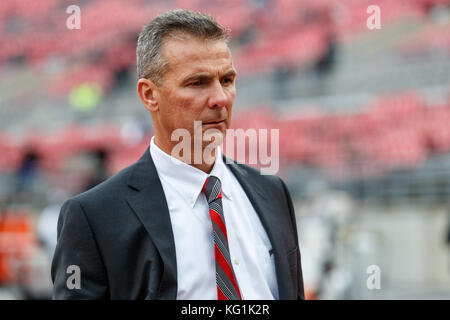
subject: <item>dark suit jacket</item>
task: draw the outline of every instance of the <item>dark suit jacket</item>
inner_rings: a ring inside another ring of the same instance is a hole
[[[138,162],[124,169],[106,181],[84,193],[67,200],[62,207],[58,223],[58,243],[53,257],[51,273],[54,286],[53,299],[176,299],[177,289],[177,273],[175,247],[168,207],[162,186],[148,148]],[[258,170],[235,162],[227,164],[245,191],[255,210],[258,214],[272,244],[280,299],[304,299],[304,292],[296,225],[292,202],[286,186],[278,177],[261,175]],[[81,283],[79,289],[67,285],[67,280],[72,281],[75,272],[67,267],[72,265],[79,266]]]

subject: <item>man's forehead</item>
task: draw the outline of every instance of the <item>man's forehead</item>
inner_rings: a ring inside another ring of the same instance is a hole
[[[225,41],[221,40],[201,40],[187,35],[187,38],[169,37],[165,40],[162,49],[162,54],[170,69],[181,67],[189,67],[190,70],[199,69],[198,71],[204,69],[213,68],[228,69],[233,68],[231,53]]]
[[[162,50],[172,47],[192,47],[190,48],[198,47],[209,48],[213,46],[228,49],[227,42],[223,39],[204,39],[188,34],[180,32],[175,32],[165,36],[162,42]]]

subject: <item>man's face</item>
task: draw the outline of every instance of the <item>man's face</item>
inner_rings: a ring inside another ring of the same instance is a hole
[[[167,71],[163,77],[162,83],[158,88],[157,98],[158,102],[158,115],[160,136],[159,143],[171,145],[170,138],[173,131],[180,128],[187,129],[194,138],[194,121],[202,121],[202,133],[209,129],[218,129],[225,136],[226,129],[230,126],[233,102],[235,97],[235,78],[236,72],[233,66],[231,53],[226,43],[222,41],[201,40],[187,36],[183,39],[169,37],[165,40],[162,49],[162,54],[168,65]]]

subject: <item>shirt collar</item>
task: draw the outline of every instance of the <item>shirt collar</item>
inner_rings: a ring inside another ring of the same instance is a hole
[[[229,192],[226,173],[227,168],[225,166],[222,156],[221,148],[217,146],[216,153],[216,158],[213,168],[209,175],[202,171],[175,158],[161,150],[154,142],[154,137],[152,137],[150,144],[150,153],[160,178],[162,177],[187,201],[191,208],[193,208],[200,194],[207,177],[210,175],[214,175],[220,179],[222,184],[222,192],[224,196],[231,200],[231,196]]]

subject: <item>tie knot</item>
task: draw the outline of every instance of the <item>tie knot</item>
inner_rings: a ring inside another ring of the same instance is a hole
[[[215,176],[209,176],[206,180],[204,185],[201,191],[205,194],[208,204],[217,199],[222,197],[221,188],[221,182],[219,178]]]

